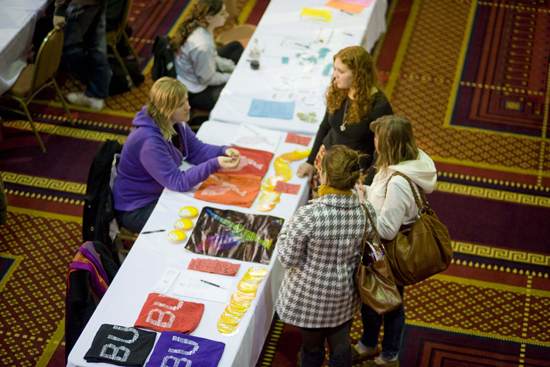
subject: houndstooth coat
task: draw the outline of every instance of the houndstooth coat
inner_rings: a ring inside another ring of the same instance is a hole
[[[326,194],[318,199],[309,202],[313,204],[299,208],[292,220],[285,223],[278,237],[278,257],[286,271],[276,304],[276,308],[280,319],[286,323],[305,328],[326,328],[338,326],[351,319],[361,309],[361,300],[355,288],[353,277],[356,267],[359,262],[365,225],[368,220],[361,204],[365,204],[376,222],[376,214],[371,204],[360,200],[357,195]],[[368,238],[372,236],[373,230],[369,221],[368,226]]]

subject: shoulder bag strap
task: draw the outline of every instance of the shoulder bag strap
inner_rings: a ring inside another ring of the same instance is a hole
[[[382,242],[378,232],[375,224],[365,204],[361,204],[372,226],[376,236],[379,242],[379,246],[385,251],[385,249]],[[363,246],[362,257],[364,256],[365,246],[366,248],[367,236],[367,231],[368,227],[366,222],[365,227],[363,239]]]
[[[409,184],[416,202],[418,209],[420,210],[424,207],[429,205],[426,197],[423,191],[419,186],[418,188],[418,192],[420,192],[421,202],[415,187],[415,186],[412,182],[409,177],[400,172],[395,172],[390,177],[388,181],[388,185],[391,179],[395,176],[401,176],[406,179]],[[386,187],[385,196],[386,198],[387,190],[387,184]]]

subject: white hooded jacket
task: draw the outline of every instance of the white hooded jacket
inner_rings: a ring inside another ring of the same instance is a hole
[[[402,173],[411,179],[416,186],[416,190],[419,187],[427,194],[431,193],[434,189],[435,184],[437,180],[437,172],[433,160],[423,151],[419,150],[419,156],[417,160],[406,161],[388,167],[387,174],[383,178],[379,172],[376,175],[371,186],[367,186],[366,196],[368,201],[372,204],[377,214],[377,229],[381,238],[387,240],[392,240],[397,234],[402,225],[408,225],[414,223],[418,216],[418,208],[409,184],[406,179],[400,176],[395,176],[388,182],[393,173],[397,171]]]

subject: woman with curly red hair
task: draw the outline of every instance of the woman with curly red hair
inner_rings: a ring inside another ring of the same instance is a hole
[[[376,68],[370,55],[364,48],[357,46],[352,46],[340,50],[334,57],[334,73],[332,81],[326,92],[326,101],[327,109],[323,120],[320,126],[310,155],[307,161],[301,164],[296,175],[300,177],[313,177],[312,184],[312,196],[317,197],[317,190],[320,185],[320,163],[325,152],[333,145],[344,145],[367,155],[361,162],[361,174],[365,174],[371,165],[374,151],[374,135],[369,126],[371,122],[385,115],[392,115],[393,111],[389,102],[380,87]]]

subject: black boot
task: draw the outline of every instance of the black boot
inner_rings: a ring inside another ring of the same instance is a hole
[[[351,367],[352,365],[352,358],[351,347],[347,352],[343,353],[335,354],[337,353],[331,353],[329,359],[329,367]]]
[[[299,363],[300,367],[319,367],[323,364],[325,357],[325,352],[324,348],[310,352],[307,351],[302,347],[300,351],[300,358]],[[350,356],[351,359],[351,353]]]

